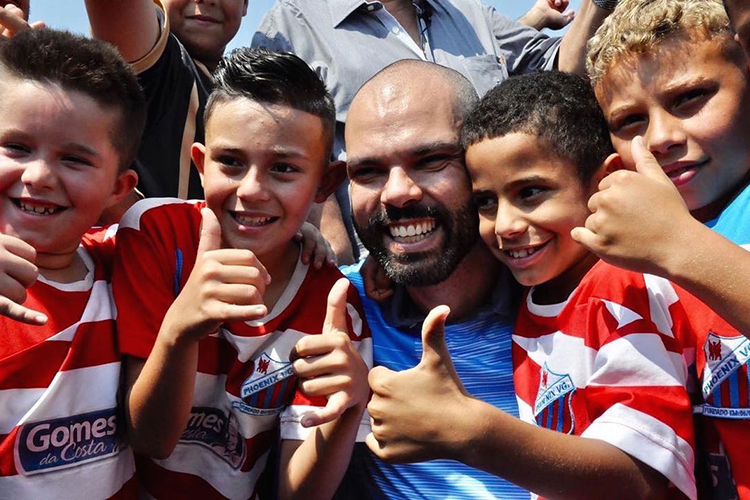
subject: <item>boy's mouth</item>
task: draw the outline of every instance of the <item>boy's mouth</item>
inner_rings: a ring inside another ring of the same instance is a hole
[[[501,250],[511,261],[519,261],[526,258],[530,257],[544,249],[548,245],[549,241],[548,241],[536,246],[515,249]]]
[[[187,18],[188,19],[196,21],[204,22],[205,23],[220,24],[220,22],[216,19],[212,17],[204,15],[196,14],[197,15],[186,16]]]
[[[676,186],[684,184],[691,180],[696,175],[698,170],[708,163],[709,159],[706,159],[701,161],[689,163],[685,162],[679,162],[664,166],[663,169],[665,173]]]
[[[67,207],[60,206],[55,204],[26,200],[16,199],[12,198],[11,201],[23,212],[35,215],[52,215],[64,211]]]
[[[425,220],[400,223],[393,223],[388,226],[390,236],[396,241],[400,243],[415,243],[425,239],[436,229],[436,223],[434,219],[425,219]]]
[[[229,211],[234,220],[239,224],[243,226],[250,227],[260,227],[268,225],[274,222],[279,219],[279,217],[267,216],[253,216],[242,214],[237,212]]]

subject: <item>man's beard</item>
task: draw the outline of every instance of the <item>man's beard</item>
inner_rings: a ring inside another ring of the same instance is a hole
[[[356,231],[364,245],[375,258],[391,280],[395,283],[408,286],[430,286],[440,283],[448,278],[467,254],[471,251],[479,237],[478,216],[474,202],[470,200],[453,212],[441,205],[426,206],[416,205],[400,208],[389,206],[370,217],[363,228],[353,217]],[[433,231],[442,228],[444,236],[443,247],[426,252],[389,254],[384,241],[384,234],[391,238],[389,224],[396,223],[400,220],[417,220],[431,218],[436,222]]]

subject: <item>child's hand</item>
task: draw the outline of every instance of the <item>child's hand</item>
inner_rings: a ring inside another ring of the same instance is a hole
[[[414,368],[400,372],[395,372],[381,366],[371,369],[368,381],[373,394],[367,407],[371,420],[372,431],[366,438],[367,446],[381,459],[393,462],[413,462],[451,456],[452,443],[461,440],[455,436],[452,416],[464,411],[467,395],[453,365],[449,352],[445,344],[445,321],[450,311],[447,306],[438,306],[431,311],[422,326],[423,354],[420,363]]]
[[[568,25],[575,18],[575,12],[572,10],[566,10],[569,5],[569,0],[537,0],[532,8],[538,14],[540,19],[536,25],[538,29],[547,28],[553,30],[558,30]]]
[[[265,268],[250,250],[240,249],[221,249],[221,226],[213,211],[204,207],[201,211],[203,220],[195,265],[183,289],[167,313],[165,322],[169,321],[169,332],[181,339],[197,341],[211,334],[223,323],[235,321],[246,321],[263,317],[267,314],[267,309],[263,302],[263,294],[271,279]]]
[[[319,229],[309,222],[305,222],[295,237],[296,241],[301,241],[302,245],[301,259],[304,264],[312,263],[316,269],[320,269],[325,261],[330,265],[336,266],[336,255],[329,243],[323,236]]]
[[[387,299],[393,295],[394,291],[394,284],[388,277],[385,272],[372,255],[368,255],[364,263],[361,268],[360,273],[363,278],[363,282],[366,296],[371,299],[377,301],[382,301]]]
[[[20,305],[27,299],[26,289],[30,287],[36,282],[38,275],[38,270],[34,263],[36,258],[36,251],[31,245],[16,237],[0,233],[0,315],[31,325],[42,325],[46,323],[47,319],[46,315]]]
[[[621,170],[611,173],[601,181],[598,192],[591,197],[588,204],[591,214],[587,219],[584,227],[573,228],[571,237],[604,260],[614,265],[639,272],[661,274],[666,264],[664,260],[670,256],[670,245],[679,244],[678,237],[681,232],[689,231],[690,224],[697,223],[690,214],[679,192],[645,145],[642,137],[636,137],[632,142],[632,152],[636,165],[636,171]]]
[[[347,308],[346,295],[349,283],[345,278],[340,278],[329,292],[327,310],[322,334],[306,336],[299,340],[292,351],[291,358],[295,360],[293,366],[295,374],[300,378],[299,388],[307,397],[324,396],[328,397],[328,403],[323,409],[306,414],[302,420],[302,426],[307,427],[320,425],[334,420],[343,414],[346,409],[359,406],[363,412],[369,394],[367,382],[367,366],[351,341],[347,332]]]
[[[29,24],[24,18],[24,13],[20,8],[11,4],[9,4],[3,7],[0,7],[0,30],[2,30],[2,36],[9,38],[22,31],[44,28],[45,26],[44,22],[39,21]]]

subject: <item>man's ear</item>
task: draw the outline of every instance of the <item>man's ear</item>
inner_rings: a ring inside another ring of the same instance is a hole
[[[334,161],[329,164],[322,178],[314,200],[317,203],[323,203],[338,187],[345,178],[346,176],[346,164],[342,161]]]
[[[248,7],[248,0],[244,0],[243,5],[242,17],[246,16]]]
[[[205,146],[199,142],[195,142],[191,148],[191,158],[197,169],[201,180],[201,184],[203,184],[204,171],[205,151]]]

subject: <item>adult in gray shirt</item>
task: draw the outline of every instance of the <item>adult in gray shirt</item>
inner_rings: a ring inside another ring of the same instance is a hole
[[[492,7],[475,0],[278,0],[262,21],[252,41],[252,46],[264,46],[272,50],[293,52],[318,70],[335,100],[338,122],[334,153],[342,159],[344,148],[344,125],[350,102],[360,86],[380,70],[392,63],[404,59],[423,59],[457,70],[472,82],[480,96],[511,74],[551,68],[584,73],[585,43],[609,12],[593,4],[591,0],[583,0],[576,18],[563,38],[552,38],[500,14]],[[337,251],[344,243],[324,227],[323,231]],[[348,215],[349,208],[344,191],[338,198],[343,213]],[[594,0],[598,3],[613,4],[613,0]]]

